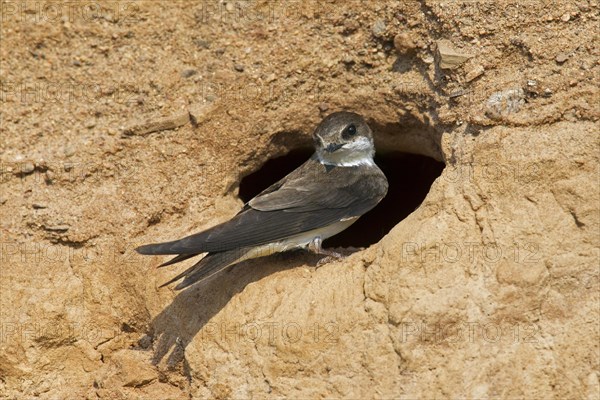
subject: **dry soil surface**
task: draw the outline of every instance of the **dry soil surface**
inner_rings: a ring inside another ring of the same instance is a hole
[[[178,1],[42,2],[2,1],[0,52],[1,111],[0,278],[0,398],[474,398],[599,398],[599,116],[599,7],[597,1],[308,1]],[[158,286],[187,265],[156,270],[163,258],[138,256],[133,250],[138,244],[178,238],[232,217],[243,204],[238,195],[240,180],[271,159],[311,145],[310,133],[322,117],[337,109],[361,112],[374,129],[379,153],[419,153],[446,165],[420,206],[375,244],[315,270],[316,257],[301,252],[250,261],[182,293]]]

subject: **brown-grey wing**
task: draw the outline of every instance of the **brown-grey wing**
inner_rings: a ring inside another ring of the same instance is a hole
[[[242,247],[248,247],[272,243],[303,232],[324,227],[349,216],[361,215],[377,203],[366,205],[363,201],[351,207],[323,209],[314,211],[296,212],[292,213],[281,210],[273,211],[259,211],[251,208],[237,215],[230,220],[207,230],[175,241],[141,246],[136,249],[140,254],[195,254],[207,252],[218,252],[227,251]]]
[[[283,210],[289,212],[303,212],[316,210],[324,208],[342,208],[350,206],[356,199],[356,195],[352,190],[356,180],[360,178],[360,175],[350,173],[348,168],[328,168],[312,158],[291,174],[283,181],[278,182],[276,190],[271,187],[267,189],[248,202],[248,206],[256,210],[265,211]]]
[[[374,175],[366,178],[360,174],[353,173],[347,168],[340,168],[338,172],[333,169],[321,175],[316,182],[314,178],[304,180],[291,174],[289,179],[279,189],[258,196],[249,202],[245,209],[230,220],[207,230],[175,241],[143,246],[137,249],[141,254],[185,254],[228,251],[237,248],[268,244],[308,231],[324,227],[346,218],[360,216],[374,207],[387,192],[387,181],[377,168]]]

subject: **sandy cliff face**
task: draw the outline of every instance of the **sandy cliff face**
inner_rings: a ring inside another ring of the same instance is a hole
[[[599,172],[598,5],[593,2],[441,2],[260,2],[226,3],[118,2],[102,5],[3,3],[0,77],[2,84],[1,145],[0,397],[157,398],[261,398],[275,397],[416,398],[455,397],[599,398]],[[181,237],[229,218],[243,205],[237,194],[240,180],[272,158],[309,145],[311,131],[323,116],[340,108],[361,112],[374,128],[379,152],[414,152],[444,162],[445,168],[420,206],[375,245],[315,270],[316,257],[299,252],[248,262],[184,293],[156,287],[186,266],[155,270],[162,259],[142,257],[132,251],[139,244]]]

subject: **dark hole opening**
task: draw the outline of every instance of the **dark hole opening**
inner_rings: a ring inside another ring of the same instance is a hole
[[[397,224],[415,210],[425,198],[432,184],[445,167],[444,163],[425,156],[398,152],[390,152],[376,155],[375,161],[387,177],[389,185],[388,194],[375,208],[365,214],[346,230],[324,241],[324,247],[366,247],[377,242],[384,236]],[[284,156],[268,160],[261,169],[243,178],[240,183],[239,195],[243,202],[247,202],[263,190],[285,176],[306,161],[313,153],[313,149],[301,149],[292,151]]]

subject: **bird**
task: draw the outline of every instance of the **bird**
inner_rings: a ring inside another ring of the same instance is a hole
[[[341,258],[340,254],[322,247],[324,240],[346,229],[361,216],[376,206],[387,195],[388,181],[374,161],[375,149],[372,130],[361,115],[347,111],[340,111],[329,114],[321,121],[312,134],[316,151],[309,159],[296,169],[249,200],[238,213],[229,220],[198,233],[173,241],[143,245],[135,249],[141,255],[177,255],[158,267],[164,267],[206,253],[198,262],[159,287],[165,286],[182,279],[174,289],[179,290],[205,280],[230,266],[246,260],[295,249],[305,249],[328,258]]]

